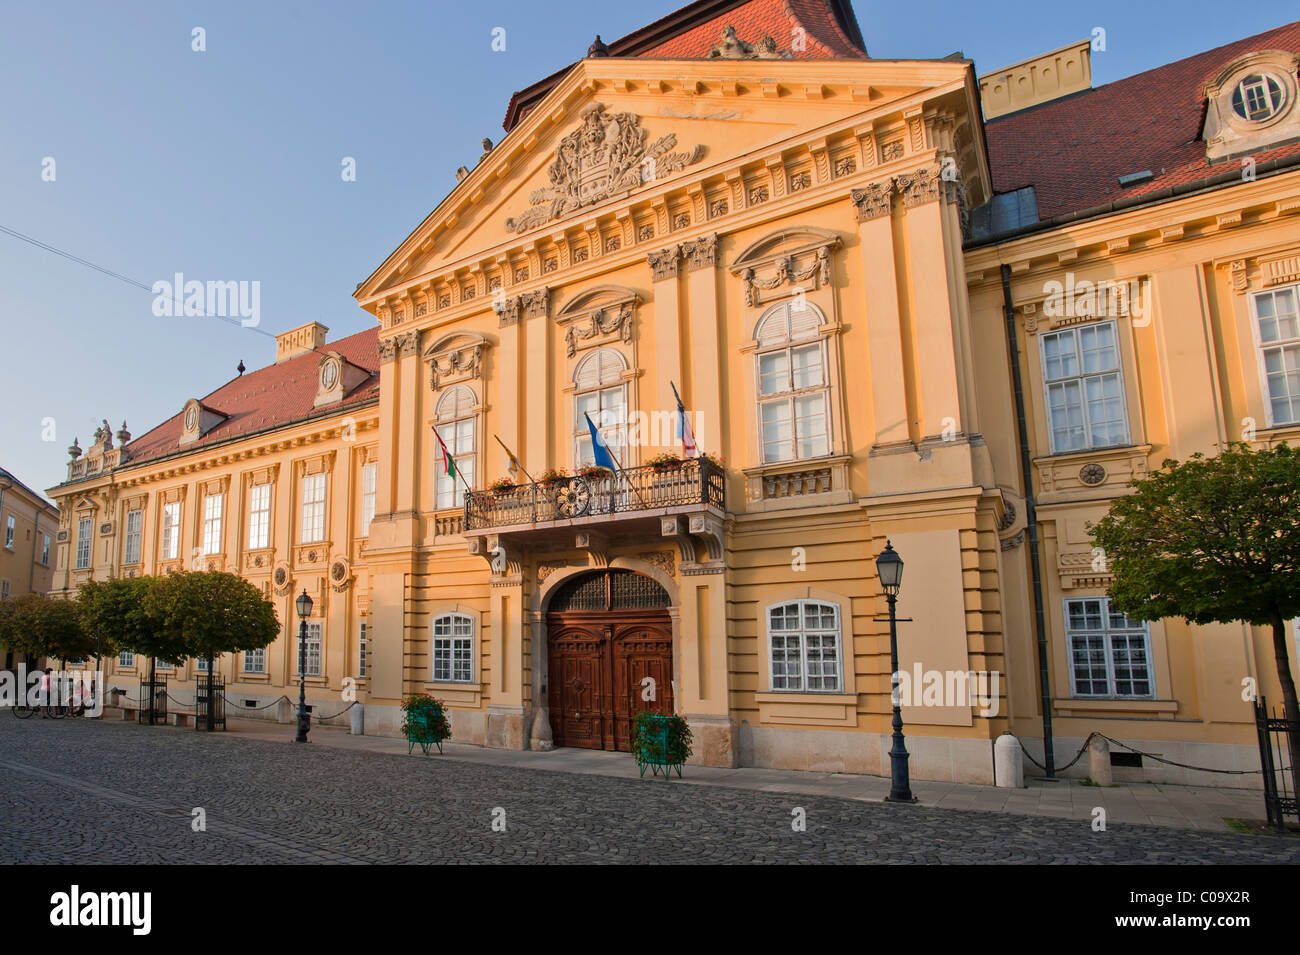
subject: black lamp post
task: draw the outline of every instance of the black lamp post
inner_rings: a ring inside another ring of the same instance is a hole
[[[904,565],[902,560],[887,539],[886,549],[876,559],[879,580],[888,601],[890,630],[892,703],[893,703],[891,763],[891,789],[886,801],[905,802],[915,801],[911,792],[908,763],[909,756],[905,747],[900,701],[896,605]]]
[[[303,592],[297,597],[295,603],[297,612],[300,618],[300,647],[299,660],[300,682],[300,694],[295,742],[300,743],[307,743],[310,718],[306,710],[305,697],[305,684],[307,621],[313,607],[313,601],[304,588]]]

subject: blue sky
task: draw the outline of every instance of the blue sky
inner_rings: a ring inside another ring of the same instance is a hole
[[[364,329],[370,322],[350,294],[453,186],[456,166],[474,164],[484,135],[497,141],[510,94],[582,56],[595,33],[611,41],[680,7],[679,0],[602,4],[569,0],[521,3],[273,2],[169,3],[0,0],[0,224],[148,285],[179,272],[193,279],[261,282],[261,325],[257,331],[208,318],[156,318],[150,293],[0,233],[0,325],[5,373],[0,384],[0,464],[38,490],[62,481],[73,436],[86,448],[102,417],[139,435],[232,377],[241,358],[250,369],[273,361],[273,333],[316,319],[329,326],[331,339]],[[961,49],[982,73],[1106,29],[1107,50],[1092,57],[1097,85],[1280,25],[1295,17],[1294,0],[1253,0],[1224,17],[1222,3],[1036,2],[898,4],[857,0],[855,7],[871,55],[883,58],[936,58]],[[356,160],[356,182],[342,181],[343,157]],[[193,28],[206,30],[206,52],[191,50]],[[492,51],[492,30],[505,27],[506,51]],[[55,181],[41,180],[45,157],[55,159]]]

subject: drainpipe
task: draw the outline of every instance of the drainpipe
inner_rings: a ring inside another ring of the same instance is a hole
[[[1036,628],[1046,776],[1050,779],[1055,778],[1054,751],[1051,716],[1051,695],[1048,665],[1048,651],[1042,593],[1042,578],[1037,523],[1022,377],[1020,368],[1018,343],[1015,331],[1010,281],[1011,266],[1003,264],[1001,270],[1005,322],[1009,345],[1021,463],[1021,470],[1026,506],[1026,530],[1029,541]]]

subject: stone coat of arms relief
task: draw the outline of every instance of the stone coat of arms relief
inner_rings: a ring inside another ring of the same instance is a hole
[[[592,103],[582,111],[580,126],[561,140],[548,170],[549,186],[533,190],[528,199],[534,208],[522,214],[505,220],[506,229],[521,233],[584,207],[592,205],[684,168],[700,160],[706,148],[699,144],[688,152],[671,152],[678,140],[672,132],[647,145],[648,133],[640,127],[641,117],[631,113],[608,113],[604,104]]]

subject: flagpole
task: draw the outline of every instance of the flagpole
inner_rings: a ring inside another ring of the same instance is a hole
[[[537,483],[526,470],[513,453],[501,440],[498,435],[494,433],[493,436],[494,438],[506,452],[511,461],[528,479],[530,483]]]

